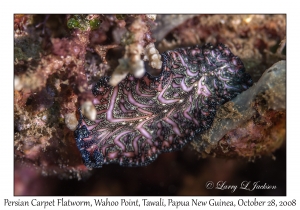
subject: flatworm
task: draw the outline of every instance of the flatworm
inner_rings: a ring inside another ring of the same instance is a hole
[[[208,43],[201,47],[197,46],[172,50],[162,54],[163,65],[160,75],[155,77],[147,73],[142,78],[138,79],[133,76],[129,75],[115,87],[109,85],[109,77],[102,77],[94,86],[92,90],[94,97],[93,102],[97,111],[96,121],[90,121],[80,113],[80,119],[75,134],[76,143],[81,153],[85,165],[90,168],[100,168],[103,164],[118,163],[123,166],[144,166],[154,161],[161,152],[171,152],[182,148],[185,144],[193,139],[196,134],[204,132],[212,125],[217,108],[254,84],[251,78],[246,72],[242,61],[236,56],[223,44],[219,44],[215,47]]]

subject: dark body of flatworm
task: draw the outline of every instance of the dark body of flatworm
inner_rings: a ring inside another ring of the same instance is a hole
[[[217,108],[248,88],[253,84],[251,77],[245,71],[244,66],[240,59],[236,56],[223,44],[219,44],[215,47],[209,44],[201,47],[197,46],[177,49],[163,53],[162,58],[163,64],[160,76],[154,77],[148,74],[139,79],[129,75],[115,87],[108,85],[109,77],[103,77],[97,82],[92,91],[95,97],[93,102],[97,111],[96,121],[90,121],[81,115],[79,124],[75,132],[76,142],[86,166],[92,168],[100,167],[104,164],[117,163],[123,166],[144,166],[154,161],[160,153],[174,151],[181,148],[197,134],[207,130],[212,124]]]

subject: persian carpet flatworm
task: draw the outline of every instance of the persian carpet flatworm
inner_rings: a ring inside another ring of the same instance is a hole
[[[97,112],[96,121],[90,121],[81,114],[78,127],[75,132],[76,142],[86,166],[91,168],[100,167],[104,164],[115,163],[125,166],[144,166],[154,161],[160,153],[178,150],[194,138],[195,134],[203,132],[211,126],[218,106],[222,105],[250,87],[253,83],[251,77],[246,73],[242,61],[236,56],[223,44],[219,44],[215,47],[210,44],[206,45],[175,49],[162,54],[163,65],[160,75],[155,77],[147,73],[140,80],[129,75],[115,87],[109,85],[109,77],[103,77],[93,86],[94,102]]]

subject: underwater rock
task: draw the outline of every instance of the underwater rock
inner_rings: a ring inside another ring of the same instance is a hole
[[[211,128],[205,132],[197,136],[192,143],[195,149],[204,156],[208,154],[220,156],[232,156],[253,157],[271,153],[281,146],[285,139],[286,121],[286,61],[279,61],[266,70],[258,82],[229,102],[221,106],[217,113],[213,124]]]
[[[158,41],[161,41],[171,30],[175,28],[181,24],[185,21],[195,16],[194,14],[188,14],[190,15],[184,14],[173,14],[171,15],[157,15],[157,25],[153,30],[153,34],[154,38]]]

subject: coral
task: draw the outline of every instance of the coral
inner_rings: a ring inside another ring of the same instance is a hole
[[[91,101],[86,101],[82,104],[81,109],[81,111],[84,116],[88,119],[92,121],[95,121],[96,119],[97,112],[95,107]]]
[[[104,77],[94,86],[93,91],[94,97],[93,102],[97,110],[97,120],[90,120],[81,116],[78,128],[75,132],[76,142],[87,167],[100,167],[104,164],[115,163],[126,166],[144,166],[154,161],[161,152],[169,152],[180,149],[198,133],[202,133],[210,127],[218,106],[233,98],[253,84],[249,75],[245,73],[244,67],[240,59],[232,54],[228,48],[221,44],[214,47],[209,44],[200,47],[181,48],[162,54],[163,60],[162,71],[158,77],[153,77],[148,74],[140,79],[136,79],[130,74],[115,87],[110,86],[107,82],[110,78]]]
[[[128,73],[133,74],[137,78],[141,78],[145,74],[145,70],[144,63],[141,57],[141,55],[145,53],[143,48],[151,41],[152,41],[149,27],[147,26],[145,18],[137,18],[128,28],[128,32],[122,41],[125,45],[125,54],[123,58],[119,60],[119,64],[112,74],[110,81],[110,85],[115,86],[126,77]],[[155,67],[159,69],[161,65],[157,64],[158,58],[151,59],[151,63],[153,63]],[[153,20],[152,16],[147,19]],[[150,47],[156,50],[154,46]],[[150,51],[147,51],[148,56]],[[153,52],[156,53],[158,52]]]
[[[153,68],[157,69],[161,69],[162,65],[161,56],[158,51],[155,47],[153,43],[150,43],[150,44],[146,46],[145,51],[145,55],[144,60],[149,60],[149,65]]]
[[[211,129],[195,138],[193,144],[196,150],[204,156],[207,154],[214,154],[228,156],[239,156],[252,158],[263,155],[270,154],[281,146],[285,138],[285,121],[286,116],[285,112],[286,106],[286,82],[285,78],[286,70],[286,61],[280,61],[265,71],[265,72],[257,83],[246,91],[239,95],[231,101],[225,104],[217,111],[216,118]]]

